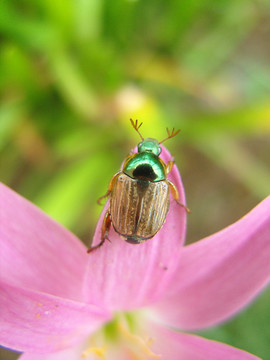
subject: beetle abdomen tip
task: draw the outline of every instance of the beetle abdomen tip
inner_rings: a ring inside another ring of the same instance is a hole
[[[136,237],[129,237],[125,238],[125,241],[131,244],[139,244],[145,241],[143,240],[145,239],[143,239]]]

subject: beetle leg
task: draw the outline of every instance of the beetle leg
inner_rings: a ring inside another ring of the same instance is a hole
[[[111,179],[108,187],[108,188],[107,192],[97,200],[97,202],[100,206],[101,204],[101,200],[104,198],[108,197],[110,194],[113,188],[115,182],[118,177],[122,171],[117,172]]]
[[[189,209],[183,204],[179,201],[179,195],[178,191],[176,187],[172,182],[167,179],[167,181],[169,185],[172,195],[175,201],[186,210],[187,213],[190,213],[190,209]]]
[[[174,158],[173,156],[169,162],[168,160],[168,163],[166,165],[166,174],[169,174],[170,170],[171,171],[174,164],[175,163]]]
[[[101,242],[96,245],[92,247],[87,250],[87,253],[89,253],[93,251],[102,246],[106,239],[109,241],[111,241],[108,239],[108,235],[111,224],[111,216],[109,210],[110,209],[108,209],[105,214],[102,225],[101,232]]]
[[[101,202],[102,199],[108,197],[109,196],[111,191],[109,189],[103,196],[99,197],[97,201],[98,205],[102,205]]]
[[[131,151],[127,157],[126,157],[124,161],[123,168],[125,167],[125,166],[128,162],[134,155],[134,151],[132,149]]]

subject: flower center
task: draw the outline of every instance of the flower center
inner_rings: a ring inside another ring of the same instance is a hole
[[[92,336],[89,341],[89,346],[81,354],[81,359],[93,358],[97,360],[107,360],[113,358],[117,359],[119,357],[123,354],[134,360],[140,360],[161,359],[161,355],[155,353],[151,350],[151,346],[155,340],[150,337],[145,335],[140,329],[138,320],[135,320],[134,315],[126,314],[117,314],[113,320]],[[138,317],[136,313],[136,319]]]
[[[105,358],[106,353],[106,349],[105,347],[101,348],[95,347],[91,347],[82,352],[81,357],[83,358],[87,358],[90,354],[94,354],[97,358],[98,359],[102,359],[106,360],[106,356]]]

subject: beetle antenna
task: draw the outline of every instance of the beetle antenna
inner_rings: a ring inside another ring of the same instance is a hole
[[[130,121],[133,127],[139,135],[141,138],[143,142],[144,139],[139,130],[139,129],[143,123],[138,124],[138,120],[136,119],[135,123],[131,118]]]
[[[175,137],[181,130],[180,129],[175,131],[174,127],[171,132],[170,132],[168,128],[166,128],[166,129],[168,136],[169,137],[167,137],[163,140],[160,142],[158,143],[160,144],[171,138]]]

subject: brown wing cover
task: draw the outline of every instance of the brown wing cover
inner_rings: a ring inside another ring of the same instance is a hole
[[[125,237],[130,237],[134,236],[143,239],[148,239],[153,237],[160,229],[165,221],[167,213],[169,209],[169,187],[166,181],[153,182],[142,180],[133,179],[125,174],[120,174],[115,183],[111,194],[110,209],[112,221],[114,228],[117,232]]]

